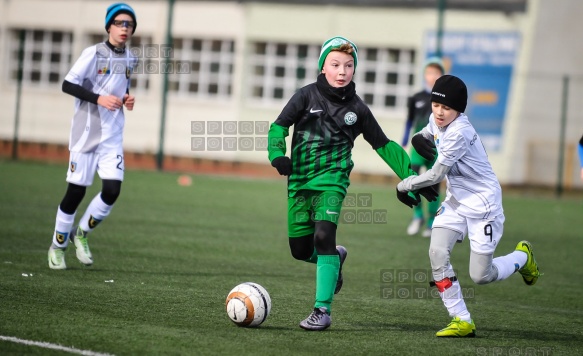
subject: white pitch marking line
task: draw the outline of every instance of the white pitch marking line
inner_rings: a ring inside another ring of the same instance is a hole
[[[101,353],[88,350],[82,350],[74,348],[67,347],[56,344],[52,344],[47,342],[40,342],[28,340],[20,339],[15,337],[5,336],[0,335],[0,340],[8,341],[16,343],[44,348],[58,350],[72,353],[77,354],[89,356],[113,356],[115,355],[105,353]]]

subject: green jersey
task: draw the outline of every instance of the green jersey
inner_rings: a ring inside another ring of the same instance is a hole
[[[324,76],[320,75],[317,82],[302,88],[292,97],[270,128],[268,137],[269,143],[268,148],[270,161],[287,154],[285,138],[289,135],[289,127],[294,126],[291,151],[292,171],[288,181],[289,196],[293,197],[299,190],[334,191],[345,195],[350,182],[348,177],[354,166],[351,154],[355,139],[362,133],[365,140],[386,160],[391,159],[390,165],[401,178],[411,175],[409,160],[405,152],[396,144],[392,146],[368,107],[354,92],[354,82],[343,88],[333,88],[328,85]],[[399,150],[398,159],[390,158]]]

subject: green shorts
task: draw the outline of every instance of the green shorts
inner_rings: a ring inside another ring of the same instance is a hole
[[[301,190],[293,197],[288,197],[288,235],[290,238],[307,236],[313,234],[315,230],[315,223],[318,221],[329,221],[337,225],[345,195],[337,192],[329,191],[321,191]]]

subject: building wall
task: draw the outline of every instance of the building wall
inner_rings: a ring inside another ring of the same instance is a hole
[[[168,95],[164,152],[170,154],[224,160],[234,160],[267,163],[265,151],[192,151],[191,121],[215,122],[234,121],[271,122],[276,118],[286,101],[259,101],[251,99],[252,63],[251,54],[256,42],[299,43],[319,46],[326,38],[341,34],[353,40],[359,47],[402,48],[416,52],[415,73],[420,74],[420,61],[423,56],[423,35],[437,25],[437,12],[431,9],[404,9],[256,3],[180,1],[174,6],[173,37],[234,40],[234,45],[231,95],[220,100],[172,93]],[[565,73],[581,74],[580,66],[582,50],[576,46],[576,34],[583,30],[575,17],[583,8],[577,0],[561,0],[562,7],[550,12],[551,2],[531,0],[525,13],[505,14],[501,12],[449,10],[445,15],[446,30],[481,31],[518,31],[522,38],[521,50],[515,69],[503,134],[502,150],[489,154],[492,164],[502,183],[532,183],[553,184],[556,175],[548,168],[557,163],[549,149],[547,162],[540,166],[533,157],[540,156],[539,145],[557,146],[558,132],[558,109],[560,105],[560,76]],[[56,0],[51,2],[38,0],[0,1],[0,57],[5,64],[13,60],[11,52],[11,28],[73,31],[72,56],[73,62],[88,44],[86,40],[88,33],[105,33],[103,26],[105,10],[111,1]],[[60,91],[60,85],[31,86],[25,85],[22,90],[19,135],[22,140],[67,143],[74,100]],[[126,113],[125,146],[128,151],[154,152],[158,150],[162,97],[162,74],[150,74],[148,91],[132,89],[137,99],[134,111]],[[138,17],[137,35],[149,37],[154,44],[165,44],[167,1],[131,1]],[[0,138],[9,139],[13,135],[16,84],[10,77],[9,65],[0,70],[0,104],[5,110],[0,111]],[[363,139],[358,139],[353,154],[356,171],[382,174],[390,171]],[[400,142],[404,130],[405,108],[372,110],[389,138]],[[581,116],[575,109],[577,93],[581,93],[581,83],[574,83],[571,96],[568,142],[576,142],[582,131]],[[571,182],[578,186],[576,159],[571,154]],[[416,75],[411,93],[420,87],[420,76]],[[356,76],[365,75],[357,67]]]
[[[564,176],[567,186],[581,186],[580,171],[576,150],[576,146],[583,133],[583,115],[578,107],[579,101],[583,94],[583,48],[577,34],[583,32],[583,25],[579,19],[579,14],[583,13],[583,3],[575,0],[545,1],[529,1],[532,13],[530,41],[518,72],[521,82],[521,87],[517,89],[513,102],[517,109],[513,114],[511,123],[517,127],[513,136],[507,138],[508,154],[507,177],[513,181],[552,185],[556,184],[558,173],[562,108],[565,103],[564,90],[564,78],[568,76],[568,95],[566,99],[565,136],[566,151],[564,156],[565,164]]]

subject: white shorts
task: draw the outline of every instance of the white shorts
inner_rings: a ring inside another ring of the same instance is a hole
[[[120,150],[119,152],[113,151],[105,153],[87,153],[71,152],[69,162],[66,181],[81,186],[91,186],[96,170],[101,179],[116,180],[123,181],[124,175],[124,166],[123,151]]]
[[[503,234],[503,224],[505,220],[504,213],[495,217],[486,219],[470,218],[459,215],[450,205],[444,202],[441,206],[433,223],[432,227],[446,228],[462,233],[462,240],[467,234],[469,237],[471,251],[480,254],[493,254]]]

